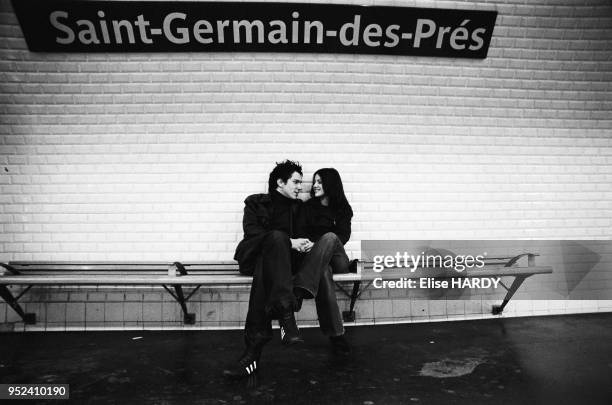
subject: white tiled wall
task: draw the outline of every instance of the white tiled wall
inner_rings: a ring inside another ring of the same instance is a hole
[[[267,176],[275,161],[290,157],[303,162],[307,179],[318,167],[333,166],[341,172],[354,212],[354,232],[347,249],[357,256],[361,239],[493,239],[534,238],[557,239],[610,239],[612,233],[612,6],[608,0],[592,1],[341,1],[337,3],[498,10],[498,15],[488,57],[482,60],[356,55],[227,53],[85,54],[29,53],[9,1],[0,0],[0,260],[229,260],[241,233],[242,201],[247,194],[265,191]],[[385,314],[419,312],[413,307],[385,303]],[[452,309],[435,307],[434,313],[446,316]],[[453,313],[468,315],[472,309],[452,308]],[[586,304],[587,309],[602,310],[598,302]],[[74,311],[90,314],[90,303]],[[70,322],[79,319],[71,310]]]

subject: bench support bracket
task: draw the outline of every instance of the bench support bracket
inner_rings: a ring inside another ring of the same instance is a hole
[[[507,291],[506,296],[505,296],[501,305],[494,305],[492,309],[492,315],[500,315],[503,311],[505,307],[510,300],[514,294],[520,287],[524,281],[530,275],[523,275],[521,276],[516,276],[514,280],[509,288],[502,284]]]
[[[197,286],[195,290],[185,298],[184,291],[183,293],[182,285],[177,284],[173,285],[175,292],[173,293],[168,286],[164,285],[163,284],[163,288],[178,302],[181,307],[183,313],[184,323],[190,325],[195,324],[196,318],[196,314],[188,312],[186,304],[189,299],[201,286]]]
[[[336,285],[340,290],[346,296],[350,299],[350,303],[349,310],[342,312],[344,322],[355,322],[355,313],[354,308],[357,300],[361,295],[372,283],[370,280],[361,290],[361,281],[353,281],[353,287],[350,293],[342,287],[341,282],[335,282]]]
[[[186,303],[201,286],[202,285],[198,285],[185,299],[184,291],[183,293],[182,285],[178,284],[173,285],[175,292],[174,294],[165,284],[163,286],[179,304],[183,312],[184,323],[190,325],[195,325],[196,317],[195,313],[190,313],[187,308]],[[181,275],[186,275],[188,274],[183,264],[179,262],[174,262],[173,265],[180,274]]]
[[[9,265],[4,263],[0,263],[0,267],[2,267],[4,268],[12,274],[15,275],[17,275],[22,274],[17,270],[13,268],[13,267]]]
[[[503,300],[502,305],[494,305],[492,309],[492,315],[501,315],[505,307],[515,293],[520,287],[523,283],[525,279],[532,274],[526,274],[528,275],[515,276],[513,282],[509,288],[502,283],[501,283],[503,287],[507,290],[507,293]],[[531,253],[524,253],[514,257],[506,263],[504,267],[511,267],[515,265],[521,257],[527,257],[528,267],[535,266],[535,257],[538,255]]]
[[[31,285],[26,287],[16,299],[8,288],[4,285],[0,285],[0,295],[15,312],[21,317],[25,324],[36,324],[36,315],[33,313],[26,313],[18,303],[18,299],[26,292],[31,288]]]

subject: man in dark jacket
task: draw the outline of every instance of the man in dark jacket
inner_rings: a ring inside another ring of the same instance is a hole
[[[246,197],[243,220],[244,237],[237,247],[234,258],[238,261],[241,273],[253,276],[245,329],[246,351],[231,369],[224,370],[224,374],[230,377],[241,377],[249,375],[256,371],[263,346],[272,338],[272,319],[279,319],[283,344],[294,344],[302,342],[293,312],[299,308],[293,289],[293,274],[296,269],[295,263],[299,252],[303,252],[313,244],[308,239],[300,237],[300,215],[301,201],[297,198],[302,188],[302,168],[298,163],[287,160],[278,164],[270,174],[267,194],[257,194]]]

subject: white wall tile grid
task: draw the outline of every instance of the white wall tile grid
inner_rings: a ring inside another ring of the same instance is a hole
[[[487,59],[481,60],[359,55],[243,53],[51,54],[29,52],[9,1],[0,2],[0,260],[229,260],[241,235],[242,201],[247,194],[265,191],[267,176],[275,161],[290,157],[303,163],[307,180],[318,167],[333,166],[341,172],[355,214],[349,252],[357,257],[361,239],[610,239],[612,231],[612,6],[609,1],[338,1],[334,3],[498,10],[498,16]]]

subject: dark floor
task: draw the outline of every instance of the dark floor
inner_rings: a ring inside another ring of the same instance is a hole
[[[258,380],[226,381],[221,372],[228,359],[235,359],[242,349],[241,331],[201,331],[8,333],[0,334],[0,383],[70,383],[70,400],[25,400],[17,403],[128,404],[231,404],[238,403],[347,404],[612,404],[612,314],[585,314],[579,315],[361,327],[348,328],[348,334],[355,351],[350,357],[334,356],[318,329],[303,329],[306,344],[296,349],[280,346],[279,337],[265,349]]]

